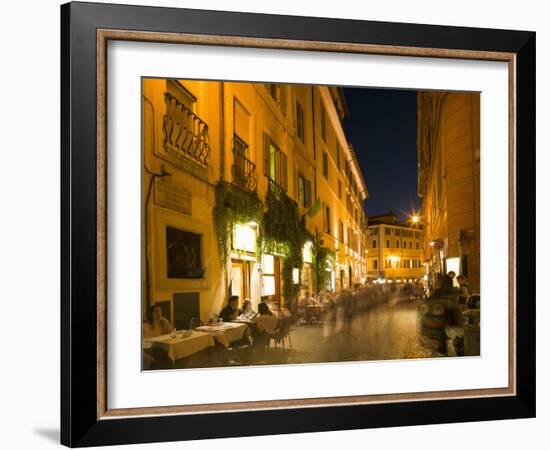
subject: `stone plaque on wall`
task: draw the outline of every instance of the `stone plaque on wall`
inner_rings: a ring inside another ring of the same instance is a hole
[[[157,178],[155,182],[154,203],[159,206],[177,211],[187,215],[191,215],[191,193],[181,185],[171,180],[169,176],[162,178]]]

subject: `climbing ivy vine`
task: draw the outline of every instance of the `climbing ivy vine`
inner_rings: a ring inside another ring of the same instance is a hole
[[[258,224],[257,243],[257,252],[258,258],[261,254],[263,208],[264,206],[256,192],[247,191],[225,181],[221,181],[216,185],[215,192],[215,205],[212,212],[214,225],[216,232],[218,251],[222,266],[226,264],[229,253],[229,237],[235,223],[246,223],[252,220]]]
[[[300,285],[293,283],[293,268],[302,268],[302,249],[305,242],[312,237],[305,228],[305,217],[300,217],[297,204],[280,188],[275,183],[270,183],[266,198],[266,209],[263,219],[264,238],[263,249],[266,253],[279,253],[284,255],[282,268],[283,290],[286,306],[292,309],[298,294]]]
[[[318,292],[323,289],[326,284],[326,278],[330,272],[326,270],[329,263],[332,263],[335,259],[335,253],[327,248],[321,246],[319,242],[316,242],[313,253],[314,261],[315,279],[316,291]]]

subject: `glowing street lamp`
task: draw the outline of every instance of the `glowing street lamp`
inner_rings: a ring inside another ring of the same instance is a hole
[[[417,224],[420,222],[420,217],[416,214],[411,217],[411,219],[412,223]]]

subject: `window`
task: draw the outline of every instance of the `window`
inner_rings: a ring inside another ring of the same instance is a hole
[[[398,240],[396,240],[396,248],[400,248],[400,241]]]
[[[384,232],[385,230],[385,234],[390,235],[391,235],[391,228],[389,227],[385,227]]]
[[[341,180],[338,180],[338,198],[341,199],[342,197],[342,184]]]
[[[166,87],[168,93],[170,94],[183,104],[189,111],[194,112],[196,99],[179,81],[175,80],[167,80]]]
[[[389,248],[390,246],[390,242],[389,238],[386,242],[386,247]]]
[[[374,270],[377,270],[378,268],[378,261],[379,260],[375,259],[373,261],[373,266]]]
[[[419,243],[417,240],[416,245],[416,249],[419,249]]]
[[[304,143],[305,141],[304,120],[304,111],[302,106],[297,100],[296,102],[296,121],[297,135],[301,142]]]
[[[273,255],[263,254],[262,257],[262,289],[261,294],[262,296],[271,295],[275,295],[275,263]]]
[[[344,243],[344,225],[342,221],[340,221],[339,224],[339,239],[342,244]]]
[[[340,158],[340,145],[337,141],[336,148],[336,161],[337,169],[339,170],[341,169]]]
[[[244,156],[247,156],[248,152],[248,146],[244,140],[240,138],[237,134],[234,134],[234,150],[238,152]]]
[[[201,235],[167,226],[166,229],[166,246],[167,268],[167,278],[193,279],[202,278],[204,273],[201,263]]]
[[[301,207],[309,207],[311,202],[311,185],[310,181],[305,178],[303,174],[299,173],[298,178],[298,201]]]
[[[327,138],[326,119],[326,113],[324,105],[321,103],[320,111],[321,129],[321,135],[324,142],[326,142]]]
[[[271,84],[265,84],[265,87],[269,94],[272,98],[278,105],[282,113],[286,116],[286,96],[285,91],[286,89],[284,85],[269,83]]]
[[[326,204],[325,206],[325,232],[328,234],[330,234],[331,230],[331,222],[330,209]]]
[[[265,135],[264,160],[264,174],[270,179],[286,190],[287,188],[287,158],[285,153],[280,150],[269,136]]]
[[[400,236],[401,234],[401,230],[399,229],[395,229],[395,234],[396,236]]]
[[[377,240],[372,240],[372,248],[377,248]]]
[[[328,156],[326,152],[323,152],[322,158],[323,168],[323,175],[325,179],[328,179]]]
[[[409,249],[412,249],[412,241],[409,241]]]
[[[271,96],[276,102],[277,100],[277,84],[265,84],[266,88]]]

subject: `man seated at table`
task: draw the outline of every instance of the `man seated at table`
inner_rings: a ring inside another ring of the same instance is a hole
[[[240,315],[240,311],[238,307],[238,302],[239,298],[236,294],[229,297],[228,303],[222,310],[218,316],[225,322],[229,322],[236,319]]]

